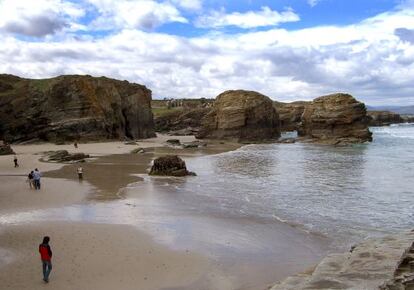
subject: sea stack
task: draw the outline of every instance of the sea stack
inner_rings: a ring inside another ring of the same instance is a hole
[[[240,90],[231,90],[218,95],[213,105],[212,110],[202,119],[202,126],[196,138],[219,139],[224,139],[235,140],[239,142],[256,142],[277,139],[280,135],[280,128],[278,116],[271,99],[257,92]]]
[[[149,175],[168,176],[182,177],[183,176],[195,176],[196,174],[187,170],[186,165],[184,160],[179,157],[175,155],[168,155],[166,156],[162,156],[155,159],[151,168]]]
[[[310,104],[306,106],[302,116],[302,125],[299,131],[299,135],[312,138],[321,143],[334,144],[345,144],[360,143],[372,141],[372,134],[368,128],[370,118],[367,115],[367,111],[365,105],[357,100],[351,95],[342,93],[338,93],[320,97],[313,100]]]
[[[125,139],[147,138],[155,136],[153,117],[151,109],[151,91],[142,85],[101,77],[73,75],[61,76],[49,79],[25,79],[10,75],[0,75],[0,118],[2,122],[0,129],[0,137],[9,142],[36,141],[45,141],[60,142],[80,140]]]

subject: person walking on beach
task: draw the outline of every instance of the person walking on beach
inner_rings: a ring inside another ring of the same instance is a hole
[[[31,171],[28,175],[28,182],[31,190],[34,186],[34,182],[33,177],[34,179],[33,175],[34,171]]]
[[[43,273],[43,281],[47,283],[49,282],[49,276],[52,269],[52,262],[51,264],[52,252],[49,243],[50,239],[47,235],[43,238],[43,242],[39,245],[39,252],[41,257]]]
[[[41,174],[37,168],[36,168],[33,173],[34,186],[36,190],[40,190],[41,186],[40,180],[41,178]]]
[[[14,166],[15,168],[19,167],[18,160],[16,155],[14,155]]]
[[[79,180],[82,180],[83,178],[83,169],[80,165],[77,169],[77,172]]]
[[[74,147],[77,148],[78,148],[78,145],[76,141],[74,143]]]

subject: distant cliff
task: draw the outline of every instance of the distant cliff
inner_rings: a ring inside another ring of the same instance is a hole
[[[56,142],[60,141],[138,138],[147,138],[155,136],[153,116],[151,109],[151,91],[144,86],[127,82],[101,77],[97,78],[89,76],[70,75],[47,79],[26,79],[11,75],[0,75],[0,138],[10,142],[35,141],[49,141]]]
[[[405,121],[402,116],[396,113],[388,111],[368,111],[368,116],[371,118],[369,124],[371,126],[387,126],[391,124],[396,124],[405,122]]]

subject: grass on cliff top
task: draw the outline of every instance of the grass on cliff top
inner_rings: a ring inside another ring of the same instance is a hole
[[[56,81],[55,77],[50,79],[34,79],[30,81],[31,86],[32,86],[38,90],[44,92],[50,87],[52,83]]]
[[[176,107],[168,109],[167,107],[160,107],[156,108],[152,108],[152,110],[154,117],[159,117],[166,116],[173,113],[181,111],[183,111],[183,108],[181,107]]]

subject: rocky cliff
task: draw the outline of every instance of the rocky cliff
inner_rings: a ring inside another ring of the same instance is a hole
[[[302,125],[298,132],[300,136],[311,137],[317,142],[331,144],[339,144],[362,143],[368,141],[372,141],[372,133],[368,130],[369,119],[365,105],[355,99],[349,94],[339,93],[325,96],[314,99],[310,104],[306,106],[302,116]]]
[[[368,111],[368,115],[370,118],[369,125],[372,126],[387,126],[391,124],[403,123],[404,119],[399,114],[388,111]]]
[[[300,127],[302,122],[301,118],[305,108],[310,102],[303,101],[299,101],[290,103],[286,103],[274,101],[274,105],[279,116],[280,122],[280,127],[282,132],[294,131],[298,131]]]
[[[305,273],[296,275],[288,278],[276,284],[271,290],[333,289],[378,290],[376,289],[396,290],[413,289],[414,285],[414,270],[413,266],[414,258],[414,231],[382,238],[367,240],[356,246],[349,252],[341,254],[332,254],[322,260],[312,273]]]
[[[414,115],[401,115],[402,118],[404,122],[410,123],[414,123]]]
[[[127,82],[101,77],[97,78],[89,76],[70,75],[47,79],[25,79],[10,75],[0,75],[0,138],[9,142],[34,141],[39,140],[58,141],[112,139],[127,138],[147,138],[155,135],[151,105],[151,91],[144,86]]]
[[[240,90],[235,90],[231,91],[227,91],[217,96],[212,109],[202,120],[202,126],[196,138],[225,139],[232,139],[241,142],[254,142],[274,139],[280,136],[280,128],[278,116],[273,106],[273,102],[267,97],[257,92]]]
[[[190,135],[197,134],[199,131],[201,126],[201,122],[205,115],[210,112],[211,108],[195,108],[193,109],[187,109],[171,111],[159,116],[154,117],[155,124],[155,128],[157,132],[161,132],[168,133],[172,135]]]

